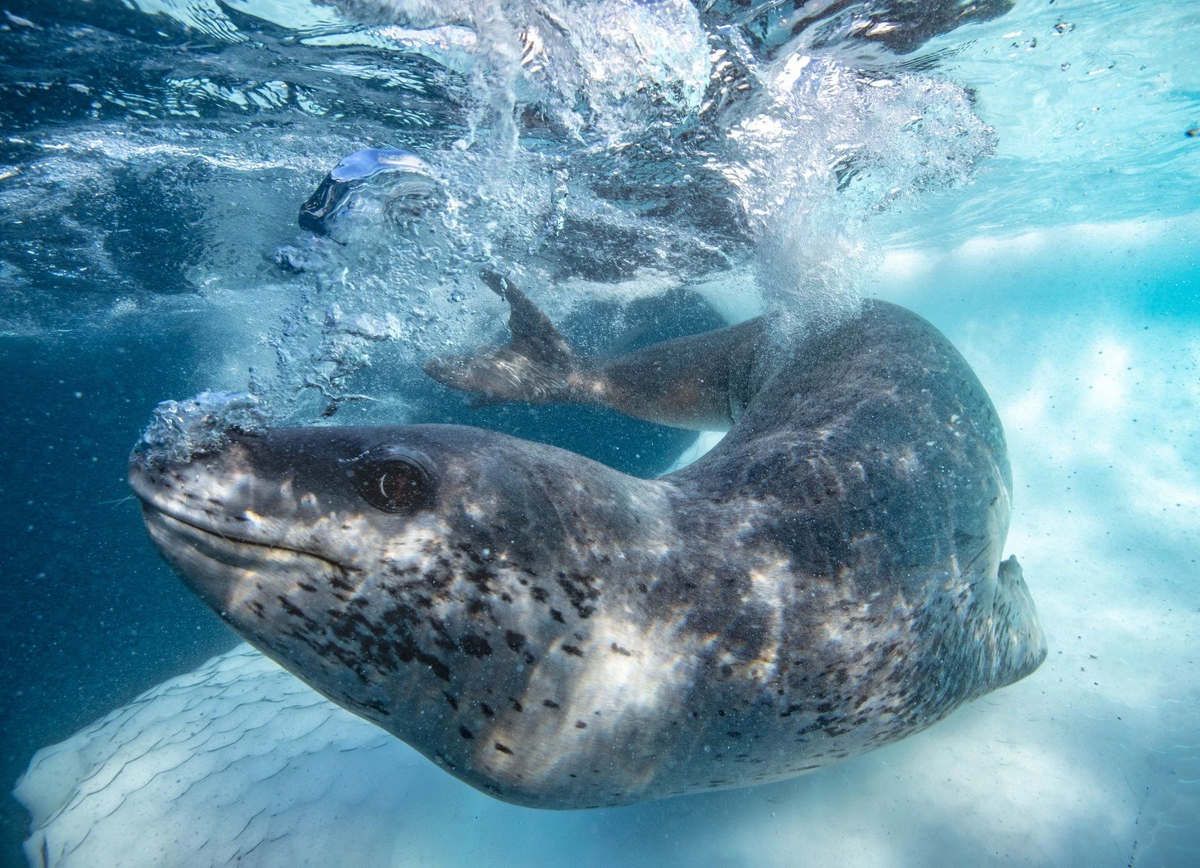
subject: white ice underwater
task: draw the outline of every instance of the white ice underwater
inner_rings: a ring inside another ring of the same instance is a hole
[[[976,239],[951,251],[889,255],[874,293],[904,301],[943,328],[976,368],[1007,424],[1017,497],[1008,548],[1020,555],[1049,639],[1050,657],[1033,677],[968,705],[926,733],[808,776],[774,785],[598,811],[544,812],[502,804],[456,781],[392,737],[327,701],[245,645],[147,692],[76,735],[35,755],[15,794],[34,817],[25,853],[37,866],[478,866],[489,865],[936,866],[941,865],[1186,866],[1200,853],[1200,675],[1193,639],[1200,634],[1200,597],[1195,584],[1200,497],[1200,321],[1136,310],[1137,281],[1173,285],[1187,276],[1174,270],[1200,222],[1190,219],[1066,227],[1008,239]],[[1028,288],[1045,285],[1047,272],[1072,275],[1059,297],[1032,297]]]

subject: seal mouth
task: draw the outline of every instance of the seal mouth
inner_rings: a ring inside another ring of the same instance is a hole
[[[151,504],[142,502],[143,517],[152,537],[158,544],[160,538],[172,544],[189,546],[202,555],[227,566],[243,569],[253,568],[269,557],[271,552],[286,552],[292,555],[309,558],[327,563],[331,563],[318,556],[276,545],[255,542],[204,528],[184,519],[174,516]]]
[[[143,518],[151,539],[166,561],[205,602],[224,616],[234,612],[266,585],[288,590],[301,578],[328,581],[345,578],[345,569],[320,556],[276,545],[253,542],[216,532],[169,514],[153,504],[142,501]]]

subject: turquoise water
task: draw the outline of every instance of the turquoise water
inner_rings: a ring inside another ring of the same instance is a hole
[[[4,812],[4,860],[31,864],[320,865],[1192,865],[1200,861],[1200,567],[1200,135],[1200,11],[1190,3],[1023,2],[953,27],[906,24],[905,4],[851,4],[843,17],[811,10],[792,33],[754,4],[555,3],[560,29],[529,5],[505,4],[491,17],[465,4],[138,3],[11,4],[2,24],[0,314],[7,547],[3,607],[3,771],[13,783],[48,746]],[[903,742],[790,782],[620,809],[551,814],[510,807],[474,792],[245,649],[206,664],[238,641],[176,581],[150,548],[124,482],[125,457],[157,402],[210,389],[256,390],[279,420],[299,424],[465,421],[557,443],[644,476],[662,472],[691,442],[686,434],[574,411],[469,410],[422,380],[422,359],[498,339],[504,311],[474,279],[482,263],[503,264],[588,352],[603,353],[775,310],[803,323],[837,319],[863,295],[893,299],[928,317],[958,345],[990,392],[1006,426],[1017,494],[1007,549],[1019,556],[1049,639],[1050,657],[1036,673]],[[384,145],[417,152],[442,183],[439,204],[418,221],[368,209],[348,219],[341,245],[300,229],[296,210],[344,155]],[[302,264],[298,274],[275,264],[281,247]]]

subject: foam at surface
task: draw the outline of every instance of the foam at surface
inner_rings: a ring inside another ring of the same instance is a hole
[[[1048,635],[1051,656],[1034,676],[971,704],[926,733],[843,764],[782,784],[610,810],[558,813],[510,807],[473,791],[367,723],[335,707],[245,647],[153,690],[99,723],[36,756],[16,793],[35,815],[28,851],[33,864],[68,865],[245,865],[513,865],[908,866],[965,865],[1186,866],[1200,850],[1200,679],[1195,648],[1200,629],[1200,545],[1200,322],[1193,318],[1144,315],[1076,293],[1050,304],[1019,306],[982,292],[992,259],[948,256],[930,265],[927,286],[945,287],[944,276],[953,271],[971,302],[956,305],[957,294],[891,287],[946,330],[977,370],[1006,422],[1017,490],[1008,549],[1019,557]],[[1094,246],[1090,278],[1098,286],[1124,247]],[[1027,267],[1045,272],[1054,247]]]

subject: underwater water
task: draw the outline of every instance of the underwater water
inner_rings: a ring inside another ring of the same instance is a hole
[[[620,0],[544,3],[83,0],[0,8],[0,348],[6,554],[0,615],[2,772],[18,789],[1,814],[3,864],[66,865],[966,865],[1190,866],[1200,860],[1200,7],[1185,2],[777,3]],[[215,389],[254,393],[273,422],[291,424],[465,423],[556,444],[642,477],[665,472],[696,436],[586,408],[468,407],[420,373],[426,358],[504,339],[504,307],[476,278],[484,266],[512,275],[584,353],[608,354],[774,312],[800,333],[849,317],[863,297],[889,298],[927,317],[957,345],[989,392],[1005,425],[1016,491],[1006,551],[1019,556],[1050,647],[1039,670],[906,740],[790,781],[601,811],[543,812],[502,804],[457,781],[392,737],[335,706],[246,646],[182,585],[153,550],[125,480],[127,455],[159,402]],[[404,149],[420,159],[403,174],[357,170],[355,190],[316,231],[297,214],[341,160],[366,148]]]

